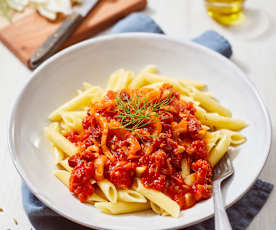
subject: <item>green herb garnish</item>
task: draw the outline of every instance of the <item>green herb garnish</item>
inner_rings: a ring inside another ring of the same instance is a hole
[[[119,113],[116,116],[120,121],[123,127],[115,127],[118,128],[124,128],[130,131],[134,131],[142,128],[154,122],[155,118],[165,111],[162,107],[171,103],[174,98],[170,92],[167,97],[158,101],[154,102],[150,101],[150,96],[137,95],[137,97],[130,98],[128,95],[123,98],[117,95],[116,98],[116,103],[117,105],[115,110]],[[141,135],[143,134],[138,134]],[[149,135],[144,135],[147,136]]]

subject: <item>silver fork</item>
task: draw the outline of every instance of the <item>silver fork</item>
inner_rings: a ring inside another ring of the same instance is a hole
[[[224,156],[215,167],[214,169],[213,180],[213,191],[214,201],[215,221],[215,229],[218,230],[232,230],[232,228],[225,210],[221,192],[221,182],[232,175],[234,172],[231,161],[227,152]]]

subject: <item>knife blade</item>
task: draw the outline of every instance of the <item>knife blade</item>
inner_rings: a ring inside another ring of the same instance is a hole
[[[32,56],[29,62],[29,66],[33,69],[35,68],[48,58],[54,54],[67,39],[75,30],[77,27],[87,15],[96,5],[99,1],[100,0],[83,0],[82,4],[74,7],[73,12],[72,14],[68,16],[65,20],[58,28],[54,33],[50,35],[48,39],[38,48]]]
[[[83,0],[81,5],[78,5],[74,7],[73,11],[78,13],[84,17],[92,10],[99,0]]]

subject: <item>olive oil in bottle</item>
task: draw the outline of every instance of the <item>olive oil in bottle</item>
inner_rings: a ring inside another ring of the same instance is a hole
[[[205,0],[206,4],[206,8],[208,12],[208,13],[214,20],[223,25],[229,26],[232,25],[239,24],[243,21],[244,17],[243,10],[243,5],[245,0]]]

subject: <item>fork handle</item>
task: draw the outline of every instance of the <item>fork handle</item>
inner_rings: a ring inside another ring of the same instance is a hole
[[[213,184],[214,202],[215,220],[215,229],[218,230],[232,230],[231,224],[230,223],[226,212],[224,206],[223,197],[222,199],[221,189],[220,184],[221,186],[221,182],[220,180],[216,180]]]

